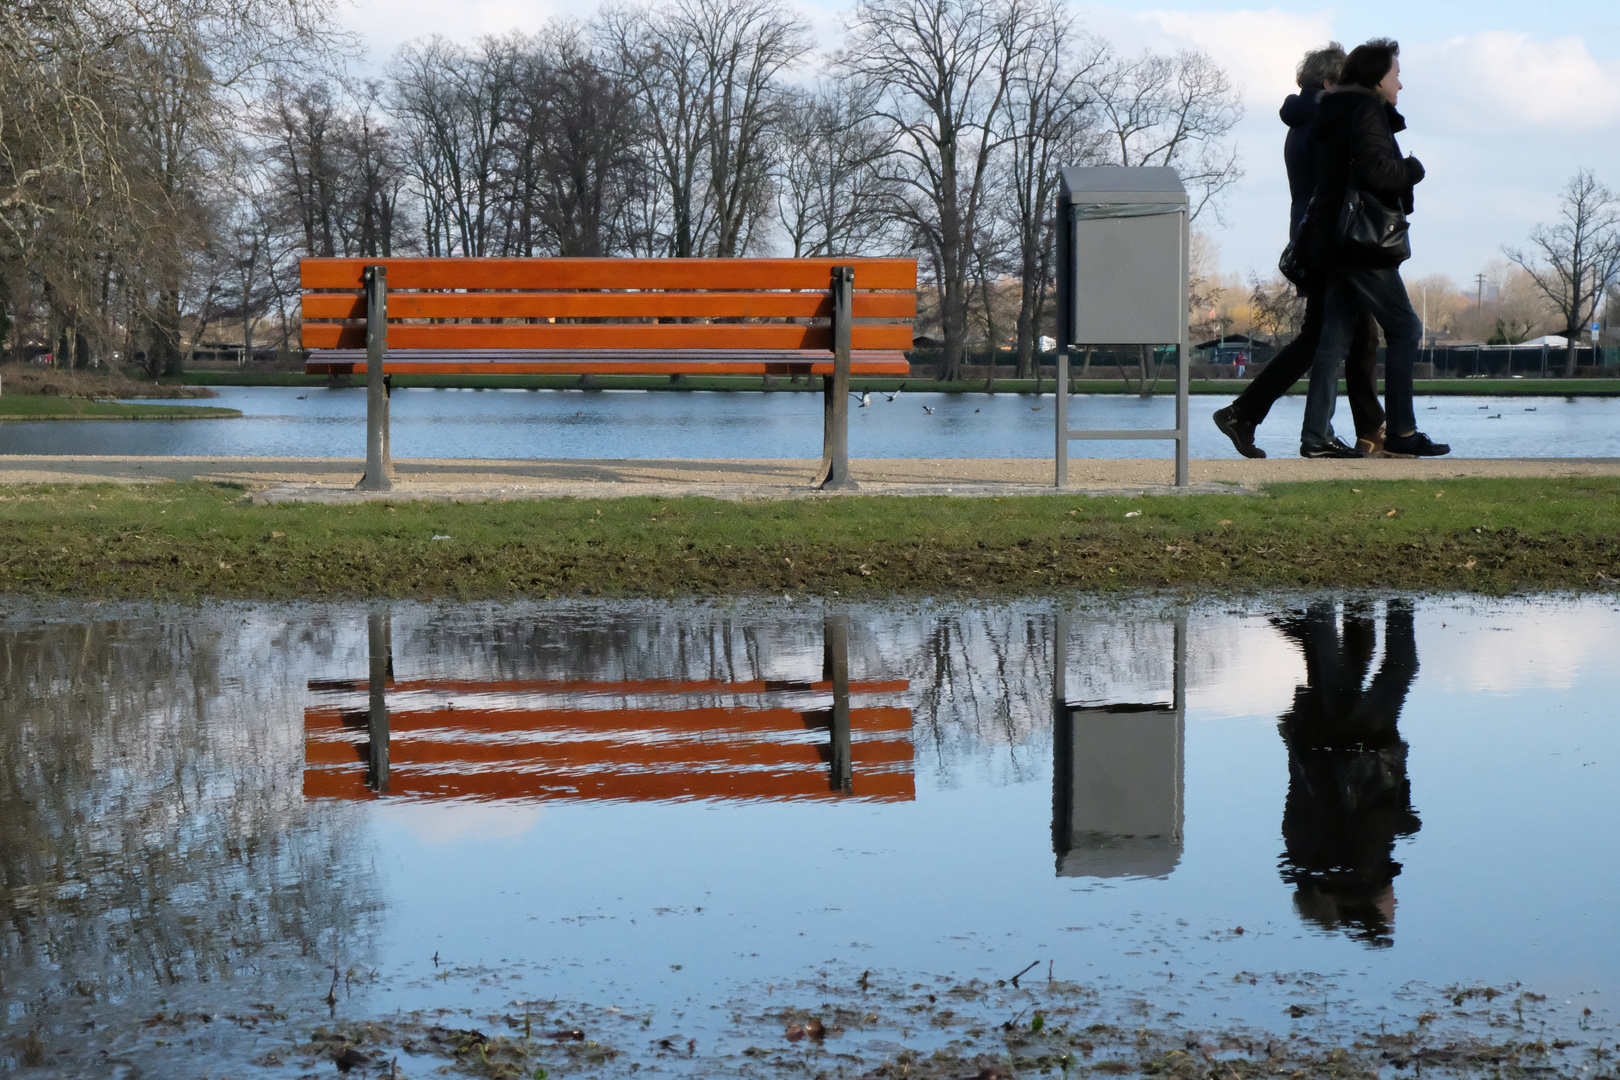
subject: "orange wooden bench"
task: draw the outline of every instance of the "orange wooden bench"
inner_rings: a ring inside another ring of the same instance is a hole
[[[848,470],[847,431],[850,375],[905,375],[916,306],[915,259],[632,259],[317,258],[301,260],[303,344],[309,351],[306,373],[368,375],[367,466],[361,489],[391,490],[393,477],[388,428],[388,397],[395,374],[752,374],[824,376],[824,452],[818,487],[856,488]]]
[[[305,719],[303,791],[307,798],[466,798],[484,800],[642,800],[729,799],[910,801],[915,798],[911,709],[874,703],[869,698],[906,693],[907,680],[850,680],[847,617],[828,617],[821,678],[770,681],[677,678],[600,681],[585,678],[484,680],[443,677],[395,679],[390,628],[385,614],[369,616],[370,665],[367,680],[310,680]]]

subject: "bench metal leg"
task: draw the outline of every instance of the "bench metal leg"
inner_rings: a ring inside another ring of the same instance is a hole
[[[388,789],[390,736],[386,688],[392,676],[390,619],[385,612],[373,612],[368,615],[369,661],[368,688],[369,694],[367,783],[375,792],[386,793]]]
[[[1068,454],[1069,358],[1067,352],[1060,352],[1057,357],[1055,410],[1056,424],[1055,467],[1055,487],[1062,488],[1066,486],[1068,478]]]
[[[832,324],[834,371],[830,378],[824,378],[824,459],[815,485],[824,490],[855,490],[859,487],[850,474],[848,455],[848,422],[850,387],[850,365],[854,267],[840,266],[832,269],[831,289],[833,313]]]
[[[852,793],[853,787],[851,720],[848,657],[848,615],[826,616],[824,623],[824,661],[823,678],[832,683],[833,703],[830,730],[830,791]]]
[[[392,491],[394,484],[389,433],[390,380],[383,374],[387,345],[387,287],[385,266],[375,265],[365,269],[367,304],[367,463],[365,472],[356,490],[373,491]]]
[[[1175,471],[1175,485],[1184,487],[1189,484],[1189,373],[1190,350],[1187,329],[1183,327],[1177,355],[1176,426],[1177,431]]]

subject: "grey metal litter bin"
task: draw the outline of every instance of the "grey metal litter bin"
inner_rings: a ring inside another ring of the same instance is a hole
[[[1056,238],[1058,379],[1056,419],[1056,487],[1067,483],[1068,441],[1076,439],[1163,439],[1176,443],[1176,484],[1188,484],[1188,342],[1189,198],[1173,167],[1067,167],[1061,170]],[[1172,429],[1136,430],[1071,430],[1068,425],[1069,354],[1077,345],[1177,345],[1176,427]]]

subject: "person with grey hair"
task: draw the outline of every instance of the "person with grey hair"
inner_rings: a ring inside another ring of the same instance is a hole
[[[1307,457],[1359,457],[1382,452],[1384,416],[1376,389],[1377,325],[1365,311],[1358,322],[1347,363],[1347,390],[1358,435],[1357,447],[1349,447],[1333,434],[1330,411],[1323,402],[1337,393],[1337,378],[1313,367],[1323,321],[1322,292],[1318,282],[1308,282],[1300,290],[1306,299],[1306,315],[1300,333],[1266,365],[1231,405],[1215,412],[1215,423],[1245,457],[1258,458],[1266,455],[1254,442],[1254,433],[1277,401],[1310,369],[1316,392],[1310,395],[1301,437],[1301,455]],[[1290,188],[1290,241],[1296,240],[1306,217],[1316,182],[1310,131],[1323,93],[1334,83],[1347,54],[1336,41],[1306,54],[1295,71],[1300,93],[1287,96],[1278,115],[1289,128],[1284,145],[1284,157]]]

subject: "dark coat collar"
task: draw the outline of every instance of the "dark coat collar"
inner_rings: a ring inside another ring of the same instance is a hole
[[[1391,105],[1386,102],[1375,90],[1352,84],[1334,86],[1322,91],[1321,104],[1326,105],[1330,99],[1336,96],[1343,100],[1349,100],[1355,95],[1375,100],[1384,108],[1392,133],[1400,133],[1407,126],[1403,116]],[[1354,109],[1359,102],[1349,108]]]

